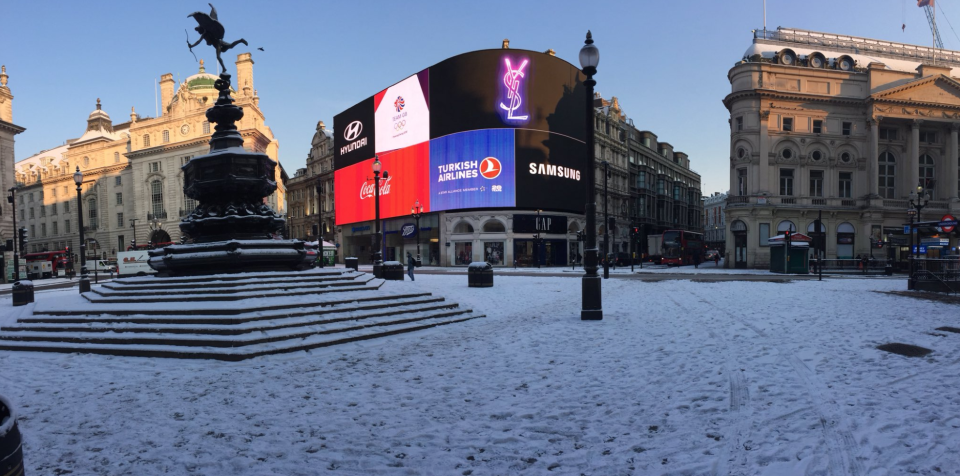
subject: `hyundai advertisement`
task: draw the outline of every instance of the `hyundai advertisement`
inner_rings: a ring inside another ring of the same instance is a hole
[[[380,217],[387,218],[410,215],[409,208],[418,199],[427,211],[515,207],[583,213],[585,198],[584,168],[588,161],[584,143],[586,100],[583,74],[572,64],[548,54],[522,50],[503,49],[472,52],[452,57],[402,80],[334,117],[334,154],[337,225],[374,219],[372,172],[371,163],[378,156],[389,179],[381,182]]]

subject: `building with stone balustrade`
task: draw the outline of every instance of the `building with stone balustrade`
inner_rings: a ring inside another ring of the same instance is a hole
[[[929,221],[960,212],[958,197],[958,131],[960,120],[960,52],[857,37],[784,28],[774,31],[755,31],[753,41],[742,58],[727,72],[732,92],[722,100],[730,113],[730,192],[725,209],[727,266],[761,268],[769,266],[768,238],[789,230],[816,235],[825,242],[826,258],[850,258],[860,255],[880,255],[904,264],[909,252],[910,236],[904,231],[911,192],[922,186],[932,195],[919,220]],[[931,227],[920,230],[928,259],[956,252],[957,238]],[[824,220],[820,231],[813,227],[819,213]],[[880,250],[877,241],[887,244]]]

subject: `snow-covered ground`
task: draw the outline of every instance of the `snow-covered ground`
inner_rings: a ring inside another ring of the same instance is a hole
[[[580,279],[568,277],[497,275],[494,288],[467,288],[465,276],[420,274],[415,282],[387,282],[386,289],[429,290],[484,313],[488,317],[417,333],[235,363],[7,352],[0,355],[0,393],[11,399],[20,414],[27,474],[159,475],[164,474],[238,475],[395,474],[480,475],[497,474],[842,475],[957,474],[960,469],[960,334],[935,331],[940,326],[960,327],[960,308],[876,292],[906,288],[902,280],[850,279],[783,283],[604,280],[604,321],[579,320]],[[886,342],[904,342],[934,349],[926,358],[906,358],[875,349]],[[5,298],[0,305],[0,327],[18,313]],[[42,300],[77,293],[75,289],[43,293]]]

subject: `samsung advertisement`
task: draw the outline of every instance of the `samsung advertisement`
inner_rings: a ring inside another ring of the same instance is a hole
[[[584,142],[586,105],[584,77],[575,66],[548,54],[521,50],[484,50],[456,56],[406,78],[334,116],[334,154],[337,225],[374,219],[372,162],[378,157],[388,178],[380,182],[380,216],[386,218],[409,215],[410,206],[418,200],[426,212],[435,211],[518,207],[583,213],[586,188],[584,180],[587,155]]]

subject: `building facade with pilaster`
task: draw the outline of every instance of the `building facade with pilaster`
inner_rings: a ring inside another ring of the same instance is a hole
[[[824,240],[827,259],[879,254],[904,264],[909,253],[910,236],[904,232],[910,195],[921,185],[932,198],[919,221],[931,221],[959,213],[958,131],[960,120],[960,52],[891,42],[780,27],[776,32],[755,31],[752,45],[728,73],[732,91],[723,101],[730,113],[730,192],[726,208],[726,265],[732,267],[768,268],[770,257],[767,239],[789,229]],[[929,240],[925,257],[934,258],[956,251],[956,237],[927,228],[920,233]],[[824,218],[820,231],[813,227],[819,214]],[[888,244],[879,252],[878,241]]]
[[[25,131],[26,129],[13,123],[13,113],[12,102],[14,98],[10,89],[7,85],[9,78],[6,71],[6,66],[2,65],[0,69],[0,189],[8,195],[8,190],[16,185],[14,172],[15,156],[15,136]],[[14,239],[12,208],[4,200],[0,205],[4,209],[0,214],[0,244],[5,244],[7,240]]]

